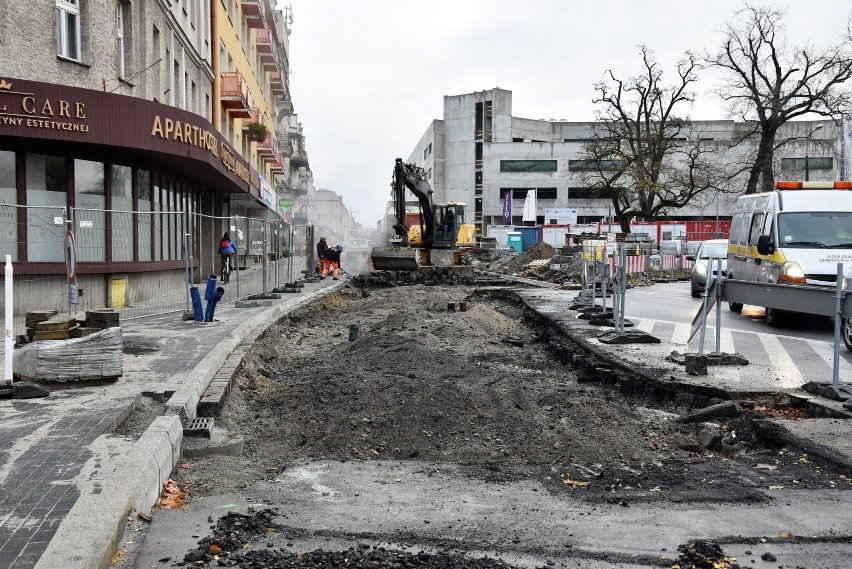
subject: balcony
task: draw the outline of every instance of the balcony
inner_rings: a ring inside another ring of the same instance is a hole
[[[277,140],[273,134],[269,132],[264,140],[257,144],[257,155],[262,158],[264,162],[273,162],[278,160],[278,149]]]
[[[265,0],[242,0],[241,3],[242,11],[247,23],[250,28],[260,29],[266,27],[266,19],[264,7]]]
[[[275,159],[270,165],[270,170],[273,175],[280,175],[286,172],[284,165],[280,159]]]
[[[285,93],[282,97],[278,97],[277,102],[280,112],[281,112],[287,115],[292,115],[294,110],[293,104],[290,98],[289,94]]]
[[[249,125],[253,124],[257,124],[261,123],[261,113],[259,108],[253,107],[251,111],[250,117],[243,119],[242,126],[243,130],[248,129]]]
[[[264,68],[268,69],[277,67],[276,50],[276,41],[271,30],[268,27],[256,30],[256,48]]]
[[[250,118],[252,113],[252,101],[250,92],[247,85],[242,76],[239,72],[223,72],[221,75],[221,89],[220,100],[222,107],[224,107],[232,118]]]
[[[305,152],[300,150],[300,151],[294,153],[290,158],[290,164],[291,168],[296,169],[303,167],[309,170],[309,163],[307,155]]]
[[[270,74],[270,84],[271,90],[274,95],[280,96],[284,96],[286,92],[283,79],[283,71],[275,69]]]
[[[293,154],[293,147],[290,142],[288,134],[280,134],[276,137],[278,138],[278,143],[279,155],[283,158],[290,158]]]

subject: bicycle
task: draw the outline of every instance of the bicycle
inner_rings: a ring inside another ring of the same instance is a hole
[[[224,284],[228,284],[231,270],[230,264],[231,262],[231,256],[222,255],[221,282]]]

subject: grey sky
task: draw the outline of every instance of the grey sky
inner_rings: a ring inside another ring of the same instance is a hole
[[[607,0],[603,2],[580,2],[565,0],[422,0],[286,0],[278,4],[293,6],[294,21],[290,38],[291,87],[295,110],[303,127],[316,184],[339,193],[357,221],[371,228],[383,216],[394,158],[408,156],[432,120],[442,118],[443,97],[498,87],[513,91],[513,115],[526,118],[583,121],[594,119],[594,85],[608,68],[620,79],[639,73],[641,62],[636,46],[649,45],[671,82],[676,62],[686,50],[703,50],[719,46],[720,30],[744,1]],[[771,4],[786,9],[785,23],[791,43],[833,44],[844,31],[851,7],[848,0],[789,0]],[[720,104],[703,93],[713,85],[709,74],[698,84],[699,99],[690,114],[693,119],[727,118]]]

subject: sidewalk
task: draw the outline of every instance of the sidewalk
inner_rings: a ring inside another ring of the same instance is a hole
[[[241,308],[219,303],[213,324],[182,321],[182,312],[126,321],[121,323],[124,346],[124,375],[113,384],[53,390],[47,398],[0,401],[0,569],[37,567],[47,569],[108,567],[128,515],[135,510],[148,512],[159,495],[163,480],[168,477],[179,455],[183,429],[175,408],[182,405],[192,418],[203,390],[233,351],[243,342],[253,342],[268,326],[291,311],[345,284],[346,280],[306,283],[301,293],[283,294],[269,306]],[[111,434],[133,410],[143,392],[173,393],[167,404],[167,415],[158,418],[140,437],[127,437]]]

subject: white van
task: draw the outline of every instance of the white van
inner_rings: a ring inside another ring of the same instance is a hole
[[[852,266],[852,182],[795,182],[777,182],[775,191],[765,193],[745,195],[737,199],[729,236],[727,271],[729,278],[759,282],[782,283],[786,282],[831,287],[836,285],[836,263],[844,263],[844,275]],[[784,316],[781,310],[766,308],[766,321],[771,326],[779,326]],[[852,351],[852,324],[844,322],[844,340],[848,348]],[[730,309],[737,312],[742,309],[742,304],[730,303]]]

